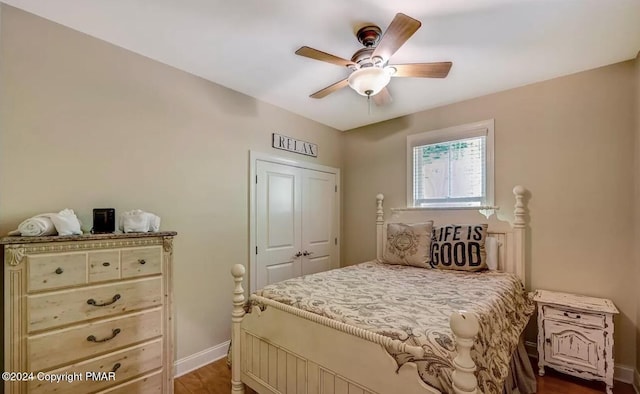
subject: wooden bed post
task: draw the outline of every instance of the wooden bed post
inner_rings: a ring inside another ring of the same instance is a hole
[[[384,216],[383,205],[384,195],[379,193],[376,197],[377,204],[376,217],[376,227],[377,231],[376,236],[377,236],[376,249],[376,258],[380,261],[382,261],[383,251],[383,231],[384,221],[383,214]]]
[[[513,234],[514,234],[514,265],[516,272],[515,272],[520,278],[526,287],[525,276],[525,253],[526,229],[527,223],[526,218],[527,210],[523,200],[526,190],[523,186],[517,184],[513,189],[516,201],[514,209]]]
[[[459,311],[453,313],[450,317],[450,326],[455,337],[456,353],[453,363],[455,369],[452,374],[452,381],[453,389],[455,394],[473,394],[478,393],[477,387],[478,383],[475,375],[476,365],[470,355],[470,351],[474,343],[474,340],[479,331],[479,323],[475,314],[465,311]]]
[[[232,267],[231,271],[235,284],[233,295],[232,328],[231,353],[231,392],[241,394],[245,393],[244,385],[241,380],[241,324],[245,314],[244,307],[245,298],[242,283],[245,272],[245,268],[242,264],[237,264]]]

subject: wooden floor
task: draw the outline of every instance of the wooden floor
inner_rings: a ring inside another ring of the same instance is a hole
[[[175,380],[175,394],[230,394],[230,371],[226,364],[226,360],[222,359],[192,372],[182,376]],[[544,378],[538,377],[537,381],[539,394],[592,394],[604,392],[604,384],[597,382],[590,382],[574,378],[554,372],[553,370],[547,369],[547,373]],[[616,382],[614,388],[614,394],[635,394],[633,387],[627,384]],[[247,390],[247,394],[253,393],[251,390]]]

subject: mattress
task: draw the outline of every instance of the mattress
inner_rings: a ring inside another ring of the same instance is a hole
[[[389,265],[374,261],[288,280],[267,286],[256,293],[260,296],[405,342],[423,349],[421,356],[386,349],[396,361],[399,369],[408,362],[416,363],[422,381],[443,392],[453,392],[451,378],[455,348],[448,318],[454,311],[465,310],[477,313],[480,325],[480,332],[471,352],[477,367],[478,386],[481,392],[500,394],[509,370],[509,361],[517,346],[519,338],[535,307],[518,277],[513,274],[493,271],[469,272],[418,268],[409,266]]]

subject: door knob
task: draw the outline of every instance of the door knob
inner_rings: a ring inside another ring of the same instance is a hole
[[[296,258],[303,256],[301,255],[303,255],[300,251],[298,252],[294,255]]]
[[[305,250],[303,253],[303,256],[309,256],[309,255],[313,254],[313,252],[309,252]]]

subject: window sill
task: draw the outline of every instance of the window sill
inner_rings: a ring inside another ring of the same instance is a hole
[[[463,211],[472,210],[476,210],[483,214],[487,219],[500,209],[498,206],[457,206],[459,207],[452,206],[448,207],[442,206],[444,207],[413,207],[395,208],[391,208],[392,213],[398,212],[411,211],[452,211],[465,210]]]

